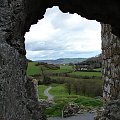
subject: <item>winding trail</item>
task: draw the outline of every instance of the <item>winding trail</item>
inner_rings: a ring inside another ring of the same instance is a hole
[[[87,113],[89,112],[81,114],[80,114],[76,116],[69,117],[65,118],[55,117],[48,118],[48,120],[94,120],[94,115],[96,114],[92,113]],[[51,90],[52,88],[50,85],[44,92],[45,96],[47,96],[49,101],[53,101],[54,96],[52,96],[49,92],[50,88]]]
[[[48,98],[48,100],[52,101],[54,97],[55,96],[52,96],[49,92],[50,88],[51,90],[52,88],[50,85],[44,92],[45,96],[49,97]]]

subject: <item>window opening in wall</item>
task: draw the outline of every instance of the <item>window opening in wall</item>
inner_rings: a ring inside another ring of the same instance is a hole
[[[38,81],[38,91],[39,99],[44,99],[49,101],[47,106],[51,105],[45,110],[45,114],[49,116],[60,116],[64,117],[73,115],[77,113],[88,111],[92,112],[97,109],[101,109],[102,105],[102,84],[103,82],[101,76],[101,30],[100,23],[92,20],[88,20],[76,14],[62,13],[57,6],[52,7],[47,9],[43,19],[39,21],[36,25],[31,26],[30,32],[26,33],[25,37],[26,41],[25,40],[27,55],[28,62],[27,75],[32,77]],[[89,117],[89,120],[93,118],[94,113],[90,113],[86,113]],[[81,117],[80,115],[76,117]]]

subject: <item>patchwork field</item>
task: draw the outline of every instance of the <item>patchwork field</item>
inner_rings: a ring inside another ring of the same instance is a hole
[[[101,107],[103,102],[101,100],[95,99],[95,97],[100,96],[102,96],[102,86],[103,82],[101,78],[101,70],[100,68],[94,69],[94,73],[93,71],[74,71],[74,67],[71,65],[57,65],[48,64],[33,62],[29,62],[28,64],[27,75],[32,77],[38,80],[39,86],[38,88],[39,96],[40,99],[47,99],[47,96],[44,95],[44,91],[50,86],[52,86],[52,88],[49,92],[50,94],[54,96],[54,100],[55,104],[51,107],[47,109],[46,108],[45,114],[48,116],[61,116],[61,112],[63,108],[67,103],[72,102],[77,104],[80,106],[87,108]]]

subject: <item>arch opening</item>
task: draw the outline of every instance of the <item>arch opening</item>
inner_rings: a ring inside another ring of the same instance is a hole
[[[47,9],[43,19],[38,22],[38,25],[33,25],[30,30],[30,32],[25,34],[26,41],[26,45],[27,55],[28,59],[30,59],[37,62],[34,64],[38,65],[39,69],[36,73],[30,68],[33,73],[34,74],[28,72],[28,74],[32,76],[36,79],[38,79],[39,83],[42,87],[47,84],[49,85],[56,84],[56,88],[60,86],[65,91],[63,92],[67,91],[68,96],[71,96],[76,95],[75,97],[83,95],[91,97],[94,97],[101,96],[102,99],[102,81],[100,69],[101,69],[101,58],[96,57],[95,56],[99,54],[101,54],[101,28],[100,24],[95,21],[88,21],[87,19],[83,18],[76,14],[63,13],[59,10],[57,6],[54,7],[50,9]],[[50,63],[50,60],[59,59],[61,58],[63,59],[66,58],[76,58],[77,62],[58,63],[54,63],[54,61]],[[85,63],[81,63],[81,65],[78,64],[81,62],[86,59],[89,58],[91,62]],[[83,84],[83,79],[87,83],[82,86],[76,86],[79,83]],[[82,75],[79,76],[73,75],[77,73],[81,73],[85,74],[85,75],[81,76]],[[53,64],[53,67],[59,67],[56,69],[48,68],[52,65]],[[46,83],[43,82],[44,78],[49,79]],[[64,70],[63,73],[57,73],[58,71],[60,72],[60,70]],[[48,62],[48,64],[42,64],[44,63],[42,62]],[[71,89],[67,88],[71,86],[73,88],[70,90]],[[72,94],[73,95],[69,95],[70,93],[69,93],[71,90]],[[67,67],[71,68],[71,70],[67,69],[66,70]],[[88,77],[86,74],[89,74],[87,73],[91,74]],[[34,63],[29,62],[29,65]],[[80,91],[80,87],[83,89]],[[72,79],[68,82],[69,80],[67,79]],[[94,92],[95,90],[96,88],[96,93]],[[61,68],[65,68],[66,69],[61,69]],[[93,57],[95,58],[91,58],[89,57]],[[87,67],[83,67],[87,65]],[[91,91],[91,93],[89,92],[87,91]],[[44,97],[42,96],[42,98],[46,98]],[[46,65],[49,67],[47,68]],[[97,74],[98,76],[94,75]],[[90,82],[88,81],[93,80]],[[82,92],[81,91],[84,91],[84,93]],[[101,57],[100,55],[98,56]],[[97,62],[98,59],[98,64]],[[93,65],[92,62],[94,63]]]
[[[81,17],[77,14],[62,13],[58,8],[57,6],[53,8],[49,8],[44,16],[44,19],[43,19],[38,22],[38,25],[32,25],[30,32],[27,32],[25,36],[26,41],[27,58],[29,58],[33,60],[37,60],[37,58],[35,59],[31,57],[30,56],[30,52],[39,51],[47,51],[46,53],[50,51],[51,50],[56,50],[56,53],[58,50],[70,51],[72,54],[72,50],[76,51],[76,53],[82,53],[77,56],[78,57],[82,54],[84,54],[85,56],[84,57],[86,58],[95,56],[101,53],[101,25],[97,22],[92,20],[90,21],[86,19]],[[65,58],[68,57],[74,57],[72,56],[65,56],[61,54],[61,57],[60,54],[58,58],[57,56],[51,58],[50,55],[48,58],[51,59],[55,59],[63,57]],[[90,56],[86,54],[86,55],[84,53],[93,52],[95,51],[96,52],[90,55]],[[45,58],[40,57],[42,58],[38,58],[38,60],[47,59],[47,58],[43,57]],[[60,42],[59,45],[55,45],[56,41]],[[65,42],[68,45],[64,45]],[[91,42],[88,41],[92,40],[91,41]],[[36,44],[37,46],[34,45]],[[55,46],[56,48],[53,47]],[[69,41],[69,45],[68,43]]]

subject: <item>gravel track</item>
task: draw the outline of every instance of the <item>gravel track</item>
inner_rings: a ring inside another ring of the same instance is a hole
[[[56,117],[50,118],[47,119],[49,120],[94,120],[94,115],[96,114],[92,113],[85,113],[83,114],[82,114],[75,116],[64,118],[63,119],[58,117],[54,118]]]
[[[50,86],[44,91],[45,96],[49,97],[48,98],[48,100],[53,100],[54,97],[50,94],[49,95],[49,90],[53,88]]]

